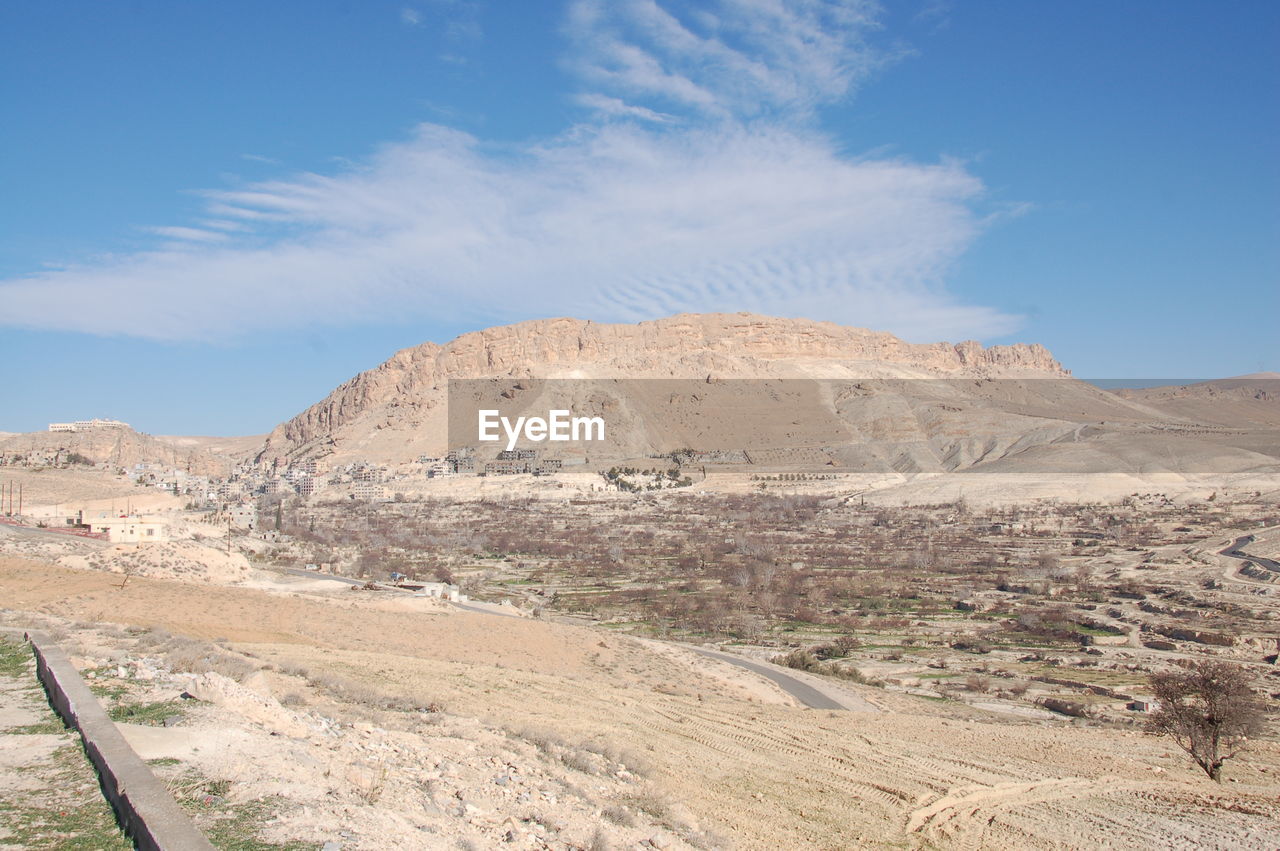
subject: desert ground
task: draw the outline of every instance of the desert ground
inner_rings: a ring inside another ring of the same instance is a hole
[[[216,845],[241,848],[893,848],[1280,848],[1280,747],[1275,728],[1280,573],[1221,552],[1244,535],[1253,556],[1280,555],[1278,496],[1270,473],[920,474],[705,470],[688,487],[623,494],[598,472],[393,481],[385,501],[358,501],[341,492],[256,498],[258,526],[242,529],[224,508],[165,493],[116,468],[65,463],[5,466],[3,478],[22,487],[24,519],[0,525],[0,626],[47,629],[64,646],[130,740]],[[1156,670],[1209,655],[1245,665],[1270,703],[1269,728],[1213,783],[1171,740],[1150,735],[1128,704]],[[64,519],[78,510],[143,513],[167,522],[170,540],[139,545],[68,534]],[[436,580],[471,596],[465,607],[412,590]],[[700,651],[710,648],[769,666],[775,680]],[[839,709],[812,709],[787,682],[809,685]],[[5,734],[7,759],[21,762],[34,741]],[[420,584],[396,589],[393,573]]]
[[[62,567],[38,559],[8,556],[0,564],[6,623],[52,627],[106,697],[142,717],[173,711],[176,721],[124,724],[132,742],[182,792],[206,829],[249,821],[260,841],[312,848],[336,840],[342,848],[507,847],[805,847],[1275,847],[1280,831],[1276,816],[1280,745],[1259,741],[1222,786],[1207,779],[1169,742],[1132,729],[1031,719],[835,681],[863,711],[806,710],[763,678],[681,649],[586,626],[465,613],[437,600],[388,593],[354,592],[331,581],[258,573],[229,585]]]

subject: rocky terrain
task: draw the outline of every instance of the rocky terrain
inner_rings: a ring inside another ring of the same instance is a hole
[[[819,323],[737,315],[678,317],[626,327],[546,319],[404,350],[271,433],[257,457],[272,476],[311,476],[350,460],[343,482],[309,497],[256,484],[257,528],[234,527],[224,505],[180,500],[110,468],[133,451],[167,464],[231,460],[247,441],[117,435],[71,446],[68,435],[8,436],[20,459],[3,473],[23,488],[28,518],[61,517],[70,502],[163,513],[175,541],[121,546],[29,526],[0,525],[0,625],[47,627],[63,642],[128,736],[206,833],[227,847],[335,848],[518,847],[533,849],[863,847],[1277,847],[1275,718],[1217,785],[1168,740],[1145,734],[1133,700],[1147,694],[1149,676],[1179,662],[1214,656],[1243,666],[1274,702],[1276,581],[1271,569],[1222,552],[1247,537],[1253,555],[1276,554],[1280,405],[1268,376],[1113,393],[1074,379],[1040,346],[910,345],[887,335]],[[611,468],[598,457],[549,475],[427,477],[416,457],[446,450],[452,380],[477,379],[465,399],[532,412],[558,404],[625,424],[607,450],[635,462]],[[465,607],[372,583],[397,576],[455,584],[472,599]],[[372,464],[385,498],[358,499],[344,488]],[[833,702],[805,703],[787,677]],[[773,665],[770,678],[725,660]],[[95,452],[98,470],[69,456]]]
[[[138,432],[130,428],[106,428],[72,432],[38,432],[0,435],[0,463],[25,466],[59,466],[92,463],[115,469],[132,469],[139,463],[175,468],[196,475],[224,475],[238,459],[248,454],[260,438],[158,437]]]
[[[770,683],[673,645],[657,645],[603,629],[464,613],[432,600],[318,589],[308,579],[267,590],[202,586],[139,577],[122,588],[112,575],[10,559],[0,564],[7,622],[35,623],[58,634],[135,745],[210,835],[302,849],[332,842],[344,849],[451,847],[585,848],[1090,847],[1124,843],[1153,847],[1272,848],[1280,832],[1273,808],[1280,755],[1272,739],[1258,741],[1221,786],[1202,776],[1168,742],[1125,727],[1042,721],[843,682],[830,687],[848,692],[873,711],[806,711]]]
[[[445,434],[444,403],[448,380],[496,377],[579,379],[758,378],[889,378],[1026,376],[1059,378],[1069,374],[1039,345],[998,346],[987,349],[976,343],[918,345],[906,343],[889,334],[806,320],[788,320],[745,314],[685,315],[631,325],[613,325],[566,318],[531,321],[465,334],[442,346],[430,342],[400,352],[380,366],[353,378],[323,400],[271,432],[260,458],[285,457],[307,452],[339,458],[361,455],[385,461],[405,460],[425,451],[442,452]]]
[[[563,465],[556,479],[582,490],[574,475],[602,473],[612,467],[679,467],[673,480],[728,489],[779,475],[819,472],[841,478],[835,490],[900,490],[904,500],[951,500],[961,493],[1104,500],[1149,486],[1180,492],[1270,490],[1280,476],[1280,380],[1269,374],[1176,386],[1109,391],[1075,378],[1039,345],[910,344],[884,333],[811,321],[738,314],[681,315],[627,326],[570,319],[537,320],[466,334],[446,344],[423,343],[338,386],[329,396],[260,438],[151,437],[127,429],[4,436],[0,456],[19,479],[44,465],[115,472],[141,462],[188,473],[225,476],[242,460],[271,476],[311,460],[322,477],[339,465],[382,467],[391,491],[419,492],[427,469],[415,463],[461,447],[476,450],[476,472],[496,457],[500,444],[475,441],[475,411],[491,407],[512,418],[560,409],[607,422],[606,440],[593,444],[517,443]],[[502,479],[500,487],[539,491],[528,476]],[[30,493],[28,504],[68,502],[57,494]],[[484,488],[458,483],[458,494]]]
[[[493,407],[513,417],[561,408],[607,420],[609,432],[601,446],[545,448],[549,456],[593,469],[695,449],[718,470],[746,475],[815,470],[868,474],[938,474],[956,472],[1057,477],[1106,473],[1226,482],[1250,488],[1280,472],[1280,395],[1265,376],[1202,388],[1109,392],[1074,378],[1039,345],[981,347],[977,343],[915,345],[881,333],[803,320],[720,314],[684,315],[633,325],[603,325],[571,319],[539,320],[464,335],[443,346],[429,343],[399,352],[384,364],[345,383],[323,400],[272,431],[257,460],[286,465],[311,457],[325,466],[353,461],[394,466],[476,442],[470,439],[476,409]],[[477,457],[491,460],[498,447],[488,443]]]

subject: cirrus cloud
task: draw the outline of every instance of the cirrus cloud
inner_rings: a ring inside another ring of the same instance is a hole
[[[410,138],[384,146],[362,163],[332,174],[300,174],[230,190],[207,191],[201,229],[178,225],[151,229],[170,240],[149,251],[35,274],[0,284],[3,321],[9,324],[161,339],[224,339],[266,329],[436,316],[484,323],[555,314],[630,321],[682,311],[737,311],[814,317],[891,330],[915,340],[990,336],[1011,331],[1018,318],[956,300],[943,286],[946,269],[982,231],[982,184],[959,163],[849,157],[810,124],[815,109],[850,92],[884,60],[863,43],[875,26],[874,10],[864,3],[764,0],[726,0],[680,18],[654,0],[581,1],[572,5],[566,27],[575,46],[570,61],[586,87],[573,98],[589,115],[553,139],[504,148],[441,125],[421,124]],[[98,307],[85,313],[48,310],[50,303],[90,301]]]

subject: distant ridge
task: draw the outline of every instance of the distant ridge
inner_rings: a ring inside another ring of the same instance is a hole
[[[889,334],[827,322],[738,314],[685,314],[633,324],[608,324],[570,318],[533,320],[464,334],[443,345],[430,342],[400,351],[379,366],[341,385],[325,398],[272,431],[258,456],[262,462],[302,455],[394,462],[442,450],[444,428],[444,395],[449,379],[493,377],[582,378],[693,378],[713,374],[721,378],[820,377],[824,378],[1067,377],[1071,374],[1042,346],[1025,344],[985,347],[976,342],[911,344]]]

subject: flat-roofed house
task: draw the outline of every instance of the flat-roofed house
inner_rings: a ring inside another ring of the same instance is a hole
[[[106,533],[111,543],[147,543],[168,541],[168,528],[165,522],[156,518],[129,516],[121,517],[98,518],[88,521],[94,532]]]

